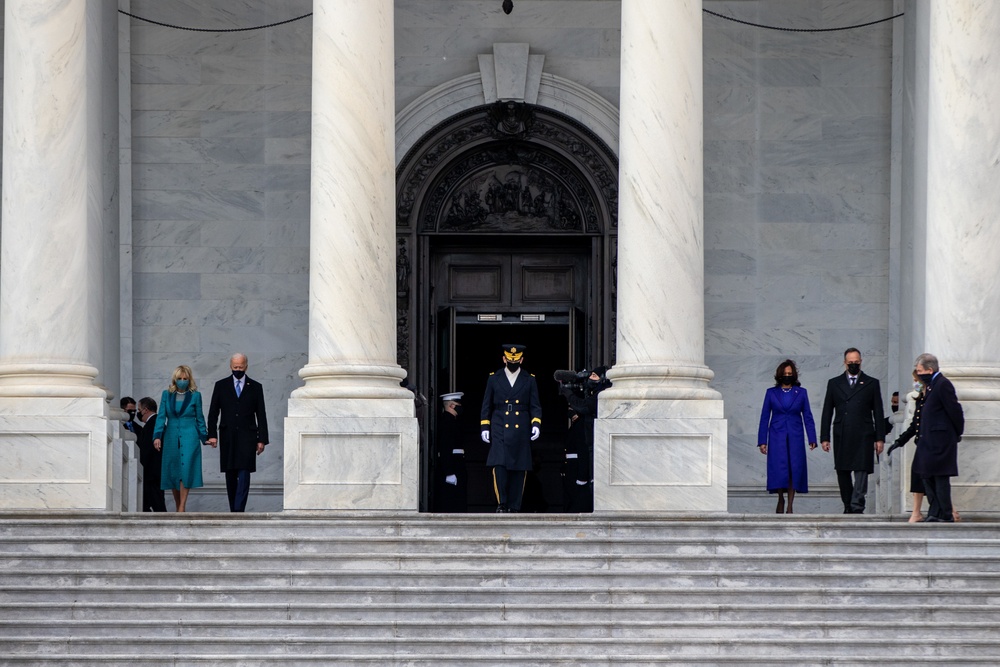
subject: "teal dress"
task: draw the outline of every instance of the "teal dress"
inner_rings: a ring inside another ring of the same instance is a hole
[[[162,393],[160,405],[160,416],[156,422],[153,438],[161,440],[162,462],[161,489],[166,490],[184,488],[198,488],[203,486],[201,446],[208,438],[200,391],[187,391],[179,402],[176,395],[167,390]]]

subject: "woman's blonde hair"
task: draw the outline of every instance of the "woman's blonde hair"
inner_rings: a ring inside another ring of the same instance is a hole
[[[195,381],[193,373],[190,367],[186,365],[180,365],[174,370],[168,390],[171,393],[175,393],[179,390],[175,381],[182,375],[186,375],[190,381],[188,391],[197,391],[197,385]]]

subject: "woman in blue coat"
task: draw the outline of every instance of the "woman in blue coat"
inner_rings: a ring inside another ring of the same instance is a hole
[[[807,393],[798,380],[798,371],[794,361],[788,359],[778,365],[775,375],[775,386],[768,389],[765,396],[759,427],[758,440],[760,453],[767,455],[767,486],[769,493],[778,493],[776,513],[793,513],[793,500],[796,492],[808,493],[808,478],[804,436],[808,434],[809,450],[816,449],[816,431]],[[788,496],[787,510],[783,496],[787,490]]]
[[[162,450],[161,489],[172,490],[178,512],[185,512],[188,489],[203,487],[201,445],[209,440],[204,417],[201,394],[197,390],[191,369],[182,364],[175,369],[169,388],[161,394],[160,411],[153,434],[155,449]]]

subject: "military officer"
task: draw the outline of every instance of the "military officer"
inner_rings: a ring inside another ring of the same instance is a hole
[[[504,344],[502,358],[504,367],[488,377],[481,413],[481,437],[490,447],[486,465],[492,469],[494,489],[498,504],[497,512],[516,512],[520,510],[527,471],[532,470],[531,443],[540,437],[541,413],[539,394],[534,376],[521,369],[526,346],[519,344]]]
[[[438,421],[437,444],[437,486],[438,496],[437,503],[438,511],[456,513],[466,512],[467,503],[467,473],[464,448],[461,441],[460,416],[462,410],[461,401],[464,392],[451,392],[440,396],[442,403],[442,411]]]

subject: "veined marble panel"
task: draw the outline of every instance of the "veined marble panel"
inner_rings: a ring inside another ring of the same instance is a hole
[[[207,247],[226,248],[241,247],[246,248],[263,248],[266,254],[267,248],[268,230],[271,221],[255,220],[246,220],[242,221],[211,221],[199,223],[201,243]],[[258,271],[262,268],[259,264]]]
[[[797,57],[789,57],[787,58],[760,58],[756,59],[755,69],[758,77],[757,84],[764,87],[802,87],[813,90],[821,84],[821,69],[822,59]]]
[[[286,274],[264,275],[251,273],[241,274],[228,274],[202,274],[200,280],[202,296],[208,299],[240,300],[245,299],[257,299],[265,301],[277,301],[308,293],[308,274]]]
[[[742,275],[754,275],[757,270],[757,259],[746,252],[731,250],[710,250],[706,249],[704,263],[706,276],[710,274],[715,275],[731,274]]]
[[[707,79],[703,88],[704,110],[706,116],[720,114],[745,115],[755,115],[758,110],[760,92],[755,87],[737,87],[725,84],[718,84]]]
[[[201,78],[199,83],[210,84],[278,84],[295,83],[303,85],[311,85],[312,69],[309,62],[299,57],[283,57],[267,54],[263,56],[248,57],[244,55],[205,55],[199,58]]]
[[[704,120],[705,124],[704,133],[707,140],[726,140],[749,141],[756,139],[758,128],[758,120],[755,115],[747,113],[734,113],[728,114],[718,113],[706,107]]]
[[[310,109],[311,103],[312,89],[310,85],[289,83],[287,84],[278,84],[267,86],[262,92],[264,108],[269,111],[301,111]]]
[[[133,19],[131,31],[132,53],[138,55],[154,55],[173,56],[181,54],[189,56],[216,55],[241,55],[252,57],[260,54],[267,45],[266,31],[248,31],[236,33],[227,33],[223,39],[214,39],[206,33],[195,33],[146,24]],[[181,20],[201,19],[201,9],[187,13]],[[149,11],[158,12],[161,7],[169,7],[172,3],[159,2]],[[136,8],[134,1],[131,13],[143,16],[142,9]],[[204,8],[207,3],[199,3]]]
[[[891,110],[891,90],[888,80],[884,86],[844,86],[824,87],[822,93],[823,106],[826,112],[831,115],[839,115],[847,117],[859,115],[869,116],[878,115],[888,115]]]
[[[246,274],[259,272],[265,255],[265,248],[233,247],[226,248],[202,246],[185,248],[182,252],[173,252],[166,248],[160,247],[145,248],[139,247],[134,249],[135,265],[148,272],[159,273],[192,273],[210,268],[214,272],[228,274]]]
[[[468,25],[442,25],[431,27],[417,27],[401,26],[397,18],[395,33],[395,56],[398,60],[413,57],[464,58],[468,53],[492,53],[492,44],[497,43],[523,43],[544,45],[547,53],[560,53],[567,57],[582,58],[618,58],[620,51],[620,30],[618,25],[602,25],[568,31],[563,27],[549,27],[519,26],[515,28],[488,30],[484,29],[470,30]]]
[[[858,193],[888,195],[890,185],[889,170],[883,161],[879,160],[867,165],[850,164],[846,165],[835,164],[787,166],[771,164],[762,164],[758,165],[760,186],[763,191],[831,194]]]
[[[133,182],[136,190],[188,190],[226,191],[233,192],[242,190],[283,191],[307,191],[309,187],[309,167],[305,165],[285,165],[281,166],[249,164],[242,165],[213,163],[189,165],[172,163],[148,164],[135,165],[133,169]]]
[[[789,166],[808,166],[812,165],[827,166],[834,164],[849,165],[884,164],[888,167],[889,136],[875,140],[850,142],[818,141],[762,141],[760,148],[760,160],[762,165]]]
[[[264,158],[265,164],[274,165],[294,164],[299,165],[309,165],[311,152],[309,138],[295,137],[265,137]]]
[[[794,328],[796,329],[770,328],[765,321],[762,326],[752,329],[705,327],[706,346],[711,348],[714,354],[755,355],[806,355],[820,353],[820,335],[817,329]]]
[[[202,227],[204,223],[198,222],[171,220],[143,220],[141,224],[136,225],[133,234],[133,246],[138,247],[161,246],[193,246],[202,244],[201,235]],[[144,267],[136,266],[136,271],[142,271]]]
[[[186,137],[191,138],[201,136],[201,127],[202,117],[205,112],[196,111],[168,110],[155,110],[151,111],[132,111],[132,128],[135,136],[144,137]]]
[[[309,230],[307,225],[303,225],[301,220],[293,218],[288,219],[276,218],[269,218],[265,230],[267,247],[309,247]],[[304,197],[308,200],[308,193]]]
[[[309,135],[311,124],[310,112],[293,109],[289,111],[249,111],[237,112],[209,111],[201,112],[201,136],[208,138],[213,137],[259,137],[266,139],[287,137],[298,138]]]
[[[133,326],[133,341],[137,349],[155,349],[167,353],[180,353],[195,349],[200,349],[200,339],[201,327],[192,325],[185,326],[181,325],[161,325],[157,326]]]
[[[794,112],[788,113],[769,112],[761,114],[759,121],[759,140],[767,140],[799,141],[803,140],[820,141],[823,137],[823,123],[824,117],[822,113],[804,112]]]
[[[279,87],[275,84],[248,84],[244,85],[232,84],[197,85],[193,84],[133,84],[132,89],[132,99],[133,109],[150,110],[179,108],[185,110],[220,110],[235,111],[264,110],[264,94],[267,90]]]
[[[131,65],[132,84],[195,84],[202,83],[201,64],[198,58],[181,55],[156,55],[154,56],[137,54],[132,56]]]
[[[715,222],[710,225],[706,223],[705,234],[705,245],[716,250],[728,250],[737,251],[754,246],[757,242],[758,226],[745,222]]]
[[[228,138],[222,139],[138,137],[134,138],[132,159],[134,164],[151,163],[179,163],[188,164],[219,163],[242,164],[263,162],[264,142],[262,138]]]
[[[866,58],[844,57],[823,59],[820,64],[822,85],[826,87],[843,86],[870,86],[874,88],[883,88],[890,79],[892,62],[891,53]]]
[[[303,220],[308,232],[308,219],[310,207],[310,195],[308,188],[304,191],[295,190],[279,191],[269,191],[264,193],[265,211],[265,217],[269,220]]]
[[[266,313],[263,302],[248,300],[205,300],[137,299],[134,304],[133,313],[135,327],[171,324],[178,326],[209,326],[254,327],[264,325]]]
[[[595,426],[595,511],[726,511],[727,503],[727,433],[725,419],[707,419],[690,417],[682,419],[598,419]]]
[[[134,275],[134,300],[157,299],[197,300],[202,296],[201,284],[202,273],[150,273],[142,271],[137,266]]]
[[[760,222],[756,227],[760,249],[766,251],[786,250],[807,247],[811,244],[832,250],[852,250],[860,247],[872,250],[888,250],[888,238],[883,229],[869,221],[856,223],[840,222],[829,223],[795,222]]]
[[[408,444],[418,442],[418,428],[416,418],[379,418],[367,419],[288,417],[285,421],[284,505],[286,509],[391,509],[416,511],[418,499],[417,448]]]
[[[230,191],[192,191],[136,190],[133,199],[133,214],[135,219],[163,219],[172,218],[191,220],[225,220],[260,219],[264,214],[264,198],[262,193],[244,190]]]
[[[310,251],[308,247],[280,247],[276,248],[266,248],[263,263],[259,269],[268,274],[308,274],[309,268]]]

